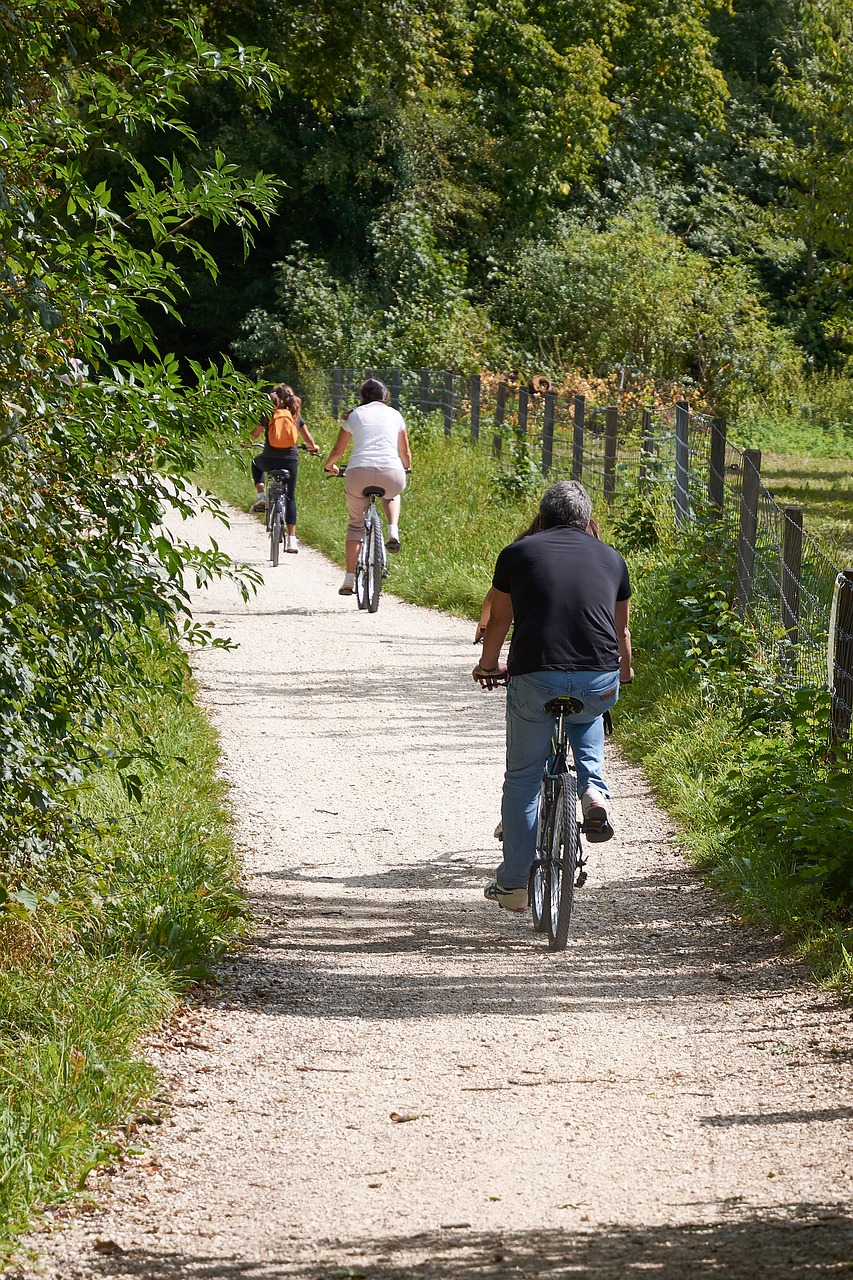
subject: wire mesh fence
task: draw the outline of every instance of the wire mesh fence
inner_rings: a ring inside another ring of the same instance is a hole
[[[724,421],[694,413],[684,401],[663,412],[586,404],[584,396],[555,391],[544,377],[523,385],[517,378],[485,374],[466,377],[448,370],[352,369],[337,368],[319,371],[314,380],[315,396],[333,417],[358,403],[358,388],[365,377],[377,377],[388,387],[390,402],[406,416],[417,414],[434,422],[448,439],[467,439],[489,449],[501,467],[533,466],[549,479],[570,478],[581,481],[595,498],[618,510],[644,492],[658,497],[656,505],[676,531],[707,511],[719,518],[733,553],[732,599],[755,633],[759,660],[787,688],[829,688],[832,694],[831,746],[849,741],[853,707],[853,570],[841,571],[804,530],[801,508],[779,505],[760,481],[760,452],[735,448],[727,441]]]

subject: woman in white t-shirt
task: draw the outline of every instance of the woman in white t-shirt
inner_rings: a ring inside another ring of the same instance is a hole
[[[352,452],[345,473],[345,487],[349,518],[346,534],[346,573],[339,594],[353,595],[355,570],[364,528],[364,516],[367,504],[363,490],[370,486],[382,487],[385,491],[382,502],[388,524],[387,551],[395,553],[400,550],[399,518],[402,492],[406,484],[406,474],[411,468],[411,453],[404,419],[400,413],[387,404],[388,390],[378,379],[367,379],[360,387],[360,406],[344,415],[347,424],[342,428],[325,464],[325,470],[331,474],[339,474],[338,462],[352,441]]]

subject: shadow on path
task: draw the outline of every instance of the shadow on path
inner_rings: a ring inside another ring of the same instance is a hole
[[[134,1251],[99,1261],[96,1275],[137,1280],[174,1280],[178,1277],[196,1277],[200,1280],[446,1280],[498,1280],[519,1275],[551,1280],[620,1280],[651,1275],[660,1280],[798,1280],[847,1274],[853,1254],[853,1220],[833,1205],[794,1204],[764,1217],[735,1204],[715,1206],[729,1221],[672,1226],[631,1226],[611,1224],[584,1230],[546,1230],[524,1233],[480,1233],[460,1226],[418,1235],[317,1242],[321,1260],[304,1258],[303,1248],[269,1249],[275,1256],[261,1262],[210,1256]]]

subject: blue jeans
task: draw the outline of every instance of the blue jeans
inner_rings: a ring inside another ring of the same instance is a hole
[[[539,791],[543,767],[549,753],[554,719],[543,707],[549,699],[559,696],[576,698],[584,704],[584,711],[566,718],[568,736],[576,768],[579,797],[592,785],[609,795],[609,790],[603,776],[604,762],[604,739],[603,712],[614,705],[619,695],[619,673],[613,672],[586,671],[582,672],[540,671],[512,678],[508,686],[506,711],[507,739],[506,768],[503,790],[502,811],[504,860],[497,870],[497,878],[502,887],[510,889],[526,886],[535,854]]]

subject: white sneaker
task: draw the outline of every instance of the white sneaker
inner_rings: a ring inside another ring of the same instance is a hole
[[[589,843],[604,842],[613,838],[614,832],[608,808],[608,798],[598,787],[590,786],[581,797],[581,806],[583,814],[583,831]]]
[[[298,540],[295,534],[290,536],[290,533],[287,537],[285,552],[296,554],[299,550]]]
[[[490,901],[495,902],[503,909],[516,913],[525,913],[528,903],[528,888],[507,889],[500,885],[497,881],[493,879],[484,890],[484,897]]]
[[[255,501],[251,509],[252,512],[262,512],[266,510],[267,506],[267,500],[264,492],[258,493]]]

